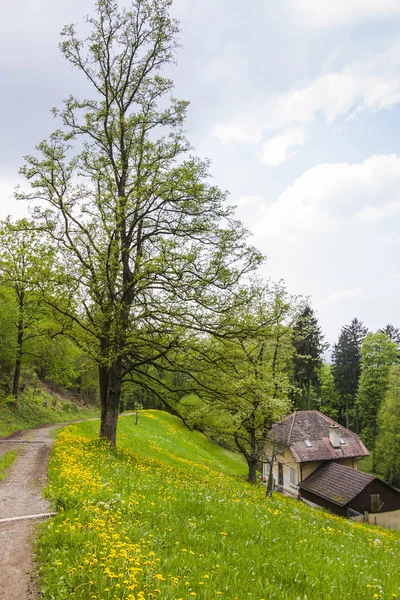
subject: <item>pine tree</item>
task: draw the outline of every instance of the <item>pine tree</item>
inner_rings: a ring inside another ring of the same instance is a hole
[[[295,408],[300,409],[307,407],[309,411],[311,407],[311,387],[318,387],[318,371],[322,364],[322,355],[327,346],[324,342],[324,338],[316,316],[314,311],[307,303],[293,328],[293,341],[295,349],[294,364],[294,386],[298,389],[300,393],[294,394],[294,400]]]
[[[369,331],[358,318],[354,318],[349,325],[343,327],[340,333],[338,341],[334,346],[332,357],[333,365],[333,373],[335,384],[341,399],[341,403],[339,407],[338,416],[339,422],[349,428],[350,426],[350,412],[352,417],[351,425],[359,433],[359,422],[357,408],[355,401],[361,372],[361,345],[363,340]]]
[[[385,328],[379,330],[379,332],[386,334],[390,339],[398,345],[400,351],[400,330],[389,323]]]

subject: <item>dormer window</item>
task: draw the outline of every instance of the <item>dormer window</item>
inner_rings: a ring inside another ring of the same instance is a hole
[[[312,445],[309,439],[307,439],[306,438],[305,443],[307,447],[307,448],[311,448],[312,446]]]

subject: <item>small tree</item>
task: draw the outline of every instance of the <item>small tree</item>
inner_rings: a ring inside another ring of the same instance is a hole
[[[14,292],[17,311],[15,326],[16,344],[12,393],[16,399],[18,394],[22,362],[27,342],[47,333],[47,326],[41,294],[44,285],[48,285],[51,261],[54,255],[53,250],[45,245],[31,223],[23,219],[15,223],[9,219],[0,224],[0,276],[3,284],[11,288]]]
[[[388,388],[390,368],[398,362],[398,352],[397,345],[385,334],[377,332],[368,334],[363,341],[361,349],[361,374],[357,398],[357,402],[359,406],[361,419],[361,434],[367,446],[373,453],[373,464],[375,470],[375,456],[374,451],[377,433],[378,433],[377,420],[378,413]]]
[[[334,379],[332,371],[332,366],[324,362],[321,366],[318,373],[319,383],[319,394],[318,399],[320,411],[334,420],[338,420],[338,415],[340,403],[340,397],[335,385]]]
[[[288,411],[290,405],[289,396],[293,350],[291,325],[294,319],[294,300],[288,296],[282,285],[258,288],[245,310],[231,318],[230,336],[226,334],[227,324],[224,337],[200,340],[192,358],[191,371],[194,389],[205,406],[210,406],[207,421],[207,428],[231,439],[248,464],[248,482],[257,483],[256,473],[262,459],[272,424]],[[204,420],[204,409],[200,414]]]
[[[376,454],[376,465],[379,471],[383,473],[386,482],[399,488],[400,484],[400,455],[399,451],[400,437],[400,365],[390,367],[388,381],[388,388],[386,394],[379,411],[378,418],[379,433],[377,438],[375,454]]]

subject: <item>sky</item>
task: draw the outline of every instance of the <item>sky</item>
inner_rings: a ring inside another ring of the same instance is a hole
[[[230,192],[229,202],[237,207],[237,216],[252,233],[251,242],[268,257],[261,270],[262,277],[285,281],[289,292],[309,297],[328,342],[335,343],[341,327],[356,317],[374,331],[390,322],[400,327],[400,98],[400,0],[251,0],[175,0],[172,11],[181,23],[182,33],[177,65],[171,74],[175,82],[175,96],[190,101],[186,133],[198,156],[211,159],[213,182]],[[9,214],[20,218],[27,208],[12,198],[15,185],[23,182],[17,173],[25,155],[33,153],[35,146],[59,126],[49,111],[70,95],[87,96],[87,83],[65,63],[58,48],[60,30],[66,23],[82,23],[82,16],[93,12],[93,0],[16,0],[0,3],[1,142],[0,147],[0,219]]]

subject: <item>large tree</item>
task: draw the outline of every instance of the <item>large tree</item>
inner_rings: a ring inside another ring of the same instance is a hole
[[[295,407],[299,409],[306,408],[310,411],[311,405],[311,387],[318,387],[318,373],[322,363],[322,355],[327,346],[324,342],[324,338],[316,316],[314,311],[309,304],[306,304],[298,317],[293,329],[293,338],[295,350],[294,361],[294,384],[296,389],[294,395],[294,401]]]
[[[339,422],[349,428],[351,424],[359,434],[358,404],[355,403],[361,371],[361,344],[368,332],[367,328],[358,319],[354,318],[349,325],[344,326],[340,332],[338,342],[334,345],[332,357],[333,367],[333,374],[336,387],[340,395],[341,403],[338,416]]]
[[[92,93],[84,99],[71,96],[65,101],[63,110],[53,110],[62,127],[37,147],[38,155],[27,157],[22,172],[31,183],[32,192],[21,196],[40,203],[35,210],[36,226],[58,245],[58,268],[60,284],[70,293],[70,300],[53,306],[70,325],[70,334],[98,362],[101,409],[101,436],[116,444],[116,429],[122,382],[132,372],[136,383],[146,382],[153,371],[145,366],[156,364],[178,345],[188,330],[211,331],[218,321],[218,315],[231,309],[235,302],[232,291],[243,274],[254,269],[262,257],[247,245],[247,232],[233,219],[233,210],[225,205],[226,195],[209,182],[208,163],[193,157],[184,133],[184,121],[188,103],[172,98],[173,82],[161,73],[174,62],[179,24],[168,15],[172,0],[133,0],[129,9],[119,8],[115,0],[98,0],[94,17],[87,18],[88,38],[80,39],[73,24],[64,28],[61,50],[68,63],[86,78]]]

